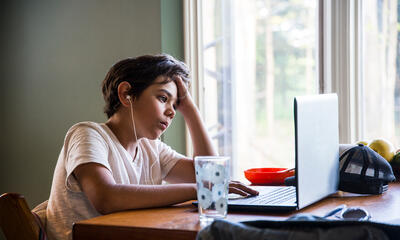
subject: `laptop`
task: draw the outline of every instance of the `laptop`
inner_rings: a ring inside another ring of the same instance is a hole
[[[284,211],[288,211],[301,209],[324,198],[338,190],[339,176],[339,151],[338,128],[338,99],[336,94],[322,94],[318,95],[295,97],[294,102],[295,146],[295,186],[251,186],[261,193],[257,196],[228,200],[228,210]]]

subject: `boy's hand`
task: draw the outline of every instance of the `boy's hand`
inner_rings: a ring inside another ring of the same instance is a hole
[[[250,196],[254,196],[259,194],[259,192],[255,190],[248,187],[242,183],[238,181],[231,181],[229,184],[229,193],[233,193],[241,195],[246,197]]]
[[[190,92],[188,88],[187,84],[185,84],[180,76],[176,75],[173,79],[175,82],[177,86],[178,92],[178,104],[177,109],[183,113],[188,107],[193,107],[194,105]]]

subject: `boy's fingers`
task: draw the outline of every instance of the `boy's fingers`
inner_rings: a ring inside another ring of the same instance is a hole
[[[246,186],[239,182],[235,181],[231,181],[230,186],[231,187],[235,188],[236,189],[240,189],[242,191],[248,193],[246,194],[254,195],[258,195],[259,193],[259,192],[251,188]]]
[[[178,91],[178,99],[180,100],[184,100],[182,99],[186,98],[187,94],[188,94],[188,90],[181,77],[179,76],[175,76],[173,77],[177,85]]]
[[[259,192],[258,191],[244,185],[243,185],[246,191],[247,192],[251,194],[252,195],[259,195]]]
[[[243,191],[240,189],[233,187],[229,187],[229,193],[233,193],[238,194],[244,196],[250,196],[250,194],[244,191]]]

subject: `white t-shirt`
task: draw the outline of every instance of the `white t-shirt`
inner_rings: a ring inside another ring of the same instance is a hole
[[[133,161],[131,155],[127,152],[113,133],[106,125],[92,122],[82,122],[71,127],[67,133],[65,138],[63,147],[60,153],[54,174],[51,191],[46,214],[47,220],[46,229],[49,239],[72,239],[72,227],[73,223],[101,215],[94,207],[83,192],[73,173],[74,169],[78,166],[85,163],[97,163],[102,165],[110,171],[116,183],[121,184],[160,184],[174,165],[176,164],[177,160],[184,157],[159,140],[153,140],[143,139],[139,140],[138,151]]]

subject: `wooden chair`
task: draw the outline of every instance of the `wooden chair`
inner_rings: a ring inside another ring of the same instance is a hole
[[[46,236],[44,228],[41,223],[40,219],[35,215],[30,210],[24,196],[16,193],[5,193],[0,196],[0,225],[6,238],[9,240],[25,239],[26,240],[35,240],[46,239]]]

